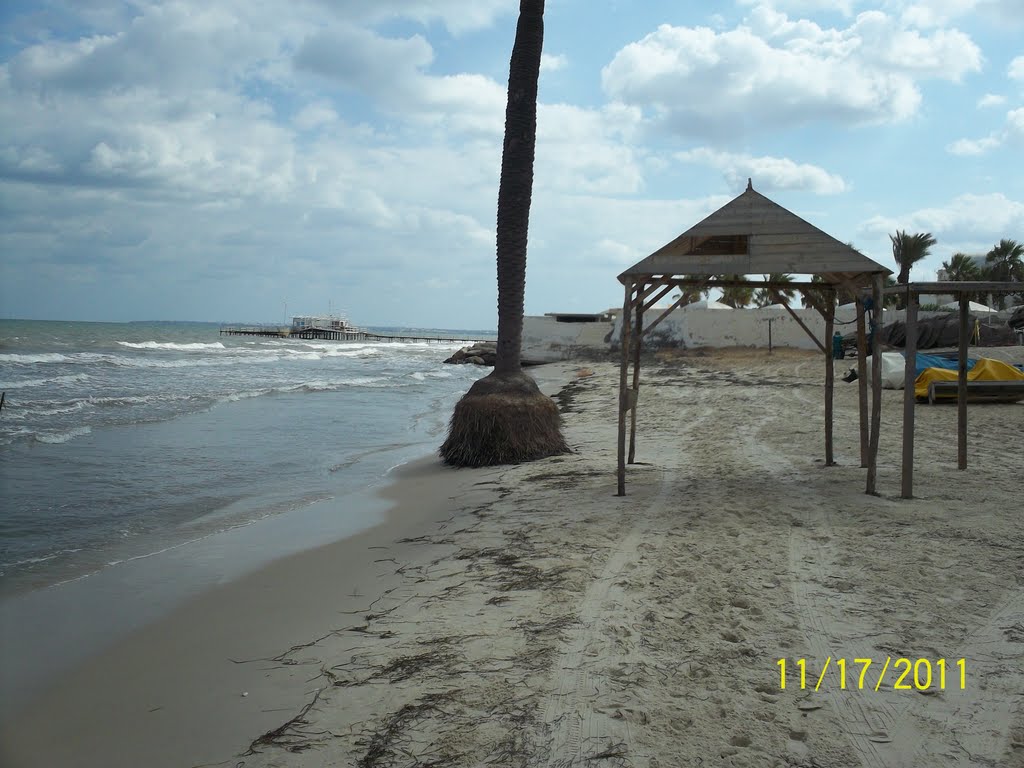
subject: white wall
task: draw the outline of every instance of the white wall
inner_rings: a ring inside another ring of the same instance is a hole
[[[814,342],[785,309],[708,309],[689,307],[676,309],[645,338],[645,346],[654,347],[665,346],[689,348],[706,347],[768,347],[769,320],[771,320],[772,346],[813,350],[817,348]],[[523,333],[523,357],[534,360],[551,361],[571,359],[582,351],[604,351],[618,346],[620,335],[620,322],[560,323],[548,316],[525,316]],[[818,311],[810,308],[794,310],[807,327],[827,346],[831,342],[825,338],[825,321]],[[835,329],[845,336],[856,330],[856,311],[851,305],[837,308]],[[905,320],[906,311],[885,309],[884,324]],[[651,324],[661,313],[657,308],[645,313],[645,324]],[[918,316],[924,318],[944,313],[924,312]],[[604,340],[612,330],[610,343]]]
[[[607,351],[610,345],[604,340],[612,328],[611,322],[573,323],[561,323],[550,317],[544,316],[525,316],[523,330],[523,357],[531,360],[554,361],[570,359],[582,351]]]
[[[645,346],[675,346],[687,348],[708,347],[768,347],[769,320],[771,320],[772,346],[804,349],[816,349],[816,344],[785,309],[706,309],[689,307],[676,309],[657,326],[645,339]],[[817,310],[809,308],[793,309],[801,320],[822,343],[830,343],[825,337],[825,320]],[[837,308],[835,329],[845,336],[856,331],[856,310],[852,307]],[[905,312],[886,309],[884,315],[884,324],[905,319]],[[649,325],[661,314],[656,308],[645,313],[644,322]],[[617,348],[621,332],[620,324],[616,322],[611,343]],[[919,313],[922,318],[942,313]]]

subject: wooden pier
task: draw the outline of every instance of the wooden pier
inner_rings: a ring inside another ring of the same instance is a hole
[[[293,330],[289,327],[269,326],[227,326],[220,329],[221,335],[238,335],[335,341],[356,342],[456,343],[473,344],[477,343],[494,342],[496,339],[478,339],[454,336],[427,336],[383,334],[354,329],[342,331],[318,328],[306,328],[299,330]]]

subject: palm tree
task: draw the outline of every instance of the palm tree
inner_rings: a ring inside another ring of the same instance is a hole
[[[498,333],[496,363],[492,373],[476,382],[456,406],[450,422],[447,438],[438,452],[445,463],[456,466],[481,466],[528,461],[570,451],[560,431],[560,412],[551,398],[542,394],[533,379],[521,370],[521,351],[529,213],[531,204],[536,135],[537,94],[543,39],[544,0],[522,0],[511,58],[497,211],[496,242],[498,290]]]
[[[746,306],[753,301],[754,293],[754,288],[748,286],[736,285],[722,288],[722,293],[721,302],[735,308],[741,308]],[[749,282],[745,275],[735,274],[717,275],[719,279],[745,283]]]
[[[672,296],[674,300],[682,299],[681,306],[694,303],[700,300],[702,296],[706,297],[709,293],[710,289],[705,286],[699,285],[688,285],[686,286],[680,286],[680,293]],[[706,277],[698,275],[683,275],[684,279],[706,281]]]
[[[943,262],[943,270],[945,271],[947,280],[956,282],[981,280],[983,276],[983,272],[972,257],[961,252],[956,252],[949,261]],[[968,300],[977,300],[982,298],[975,294],[967,294]]]
[[[975,281],[980,279],[981,275],[981,271],[973,258],[961,252],[956,252],[949,261],[943,262],[943,267],[949,281]]]
[[[908,283],[911,267],[925,258],[930,254],[930,250],[937,242],[931,233],[921,233],[909,234],[904,231],[897,230],[896,235],[890,235],[894,259],[899,267],[897,283],[902,285]],[[904,304],[904,300],[901,296],[900,305]]]
[[[788,304],[796,295],[796,290],[792,288],[769,288],[765,287],[757,290],[754,296],[754,303],[756,307],[764,307],[779,302],[780,298],[785,298]],[[772,273],[763,276],[764,282],[781,283],[792,283],[792,276],[787,273]]]
[[[1024,245],[1010,239],[1001,239],[998,245],[992,248],[986,256],[986,262],[989,279],[998,282],[1019,282],[1024,281]],[[995,295],[994,299],[998,308],[1003,309],[1005,305],[1005,294],[1000,293]]]

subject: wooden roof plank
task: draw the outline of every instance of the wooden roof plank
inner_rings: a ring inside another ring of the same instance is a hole
[[[869,273],[892,273],[888,269],[812,225],[754,190],[750,184],[746,191],[677,237],[619,275],[622,282],[640,275],[672,275],[685,274],[704,275],[733,273],[742,274],[789,272],[812,274],[847,273],[853,275]],[[694,253],[705,243],[709,251],[726,251],[747,247],[743,253]],[[708,238],[736,238],[735,242],[708,242]]]

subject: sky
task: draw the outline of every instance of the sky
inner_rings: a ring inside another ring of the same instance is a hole
[[[508,68],[518,11],[516,0],[130,0],[3,0],[0,17],[0,317],[117,321],[149,319],[282,322],[291,315],[346,311],[354,324],[469,329],[496,328],[495,218]],[[623,302],[616,275],[742,192],[746,184],[891,269],[889,233],[931,231],[938,243],[911,278],[928,281],[954,252],[985,253],[1002,238],[1024,239],[1024,0],[645,0],[547,0],[539,102],[537,150],[528,250],[526,313],[597,312]]]

